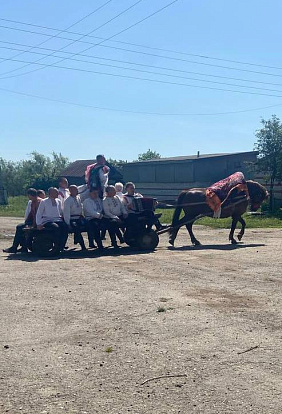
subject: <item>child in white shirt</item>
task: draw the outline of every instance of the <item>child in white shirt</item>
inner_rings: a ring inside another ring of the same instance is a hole
[[[123,187],[124,187],[122,183],[121,182],[117,182],[115,185],[116,195],[121,199],[119,200],[123,201],[123,195],[124,197],[123,191]]]

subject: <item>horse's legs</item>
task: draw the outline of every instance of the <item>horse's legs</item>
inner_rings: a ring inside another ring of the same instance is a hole
[[[239,217],[238,221],[240,222],[242,226],[241,230],[237,236],[239,241],[241,240],[244,234],[245,230],[246,224],[245,220],[241,217]]]
[[[196,246],[201,244],[195,237],[192,229],[193,223],[188,223],[190,224],[186,224],[186,227],[189,233],[191,240],[192,244]]]
[[[235,218],[233,215],[232,219],[232,223],[229,235],[229,240],[230,240],[232,244],[237,244],[237,242],[234,238],[234,234],[236,227],[237,224],[239,219],[237,216]]]
[[[170,231],[169,239],[169,243],[173,246],[174,246],[174,242],[177,236],[178,232],[180,228],[181,227],[178,227]]]

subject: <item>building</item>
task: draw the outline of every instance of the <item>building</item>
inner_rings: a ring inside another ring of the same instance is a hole
[[[67,178],[70,184],[81,185],[85,184],[85,171],[88,165],[96,163],[96,160],[78,160],[68,165],[68,167],[61,172],[61,176],[63,176]],[[110,168],[109,183],[114,183],[118,181],[123,181],[123,177],[121,173],[112,165],[107,163]]]
[[[250,152],[227,153],[221,154],[210,154],[183,156],[127,163],[123,167],[123,175],[124,181],[134,181],[139,192],[146,196],[156,197],[160,200],[173,201],[181,191],[186,188],[199,187],[207,187],[213,183],[228,176],[237,171],[242,171],[248,180],[251,176],[249,165],[255,162],[258,154],[255,150]]]
[[[277,180],[274,182],[273,189],[273,204],[274,208],[281,208],[282,206],[282,180]],[[259,182],[264,186],[266,187],[269,192],[270,190],[270,182],[269,178],[267,174],[260,172],[262,173],[256,173],[253,179]]]

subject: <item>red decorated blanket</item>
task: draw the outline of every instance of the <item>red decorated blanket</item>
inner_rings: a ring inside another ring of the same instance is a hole
[[[229,197],[231,191],[236,187],[240,192],[244,192],[248,197],[248,190],[245,178],[243,172],[237,172],[222,180],[215,183],[206,190],[206,196],[207,202],[210,208],[215,212],[215,216],[219,217],[222,203]]]

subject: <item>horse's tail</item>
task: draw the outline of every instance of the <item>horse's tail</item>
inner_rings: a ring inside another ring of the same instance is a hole
[[[186,193],[184,190],[178,197],[177,201],[177,205],[174,212],[172,220],[172,227],[178,226],[177,225],[179,221],[179,219],[183,206],[183,201],[186,195]]]

